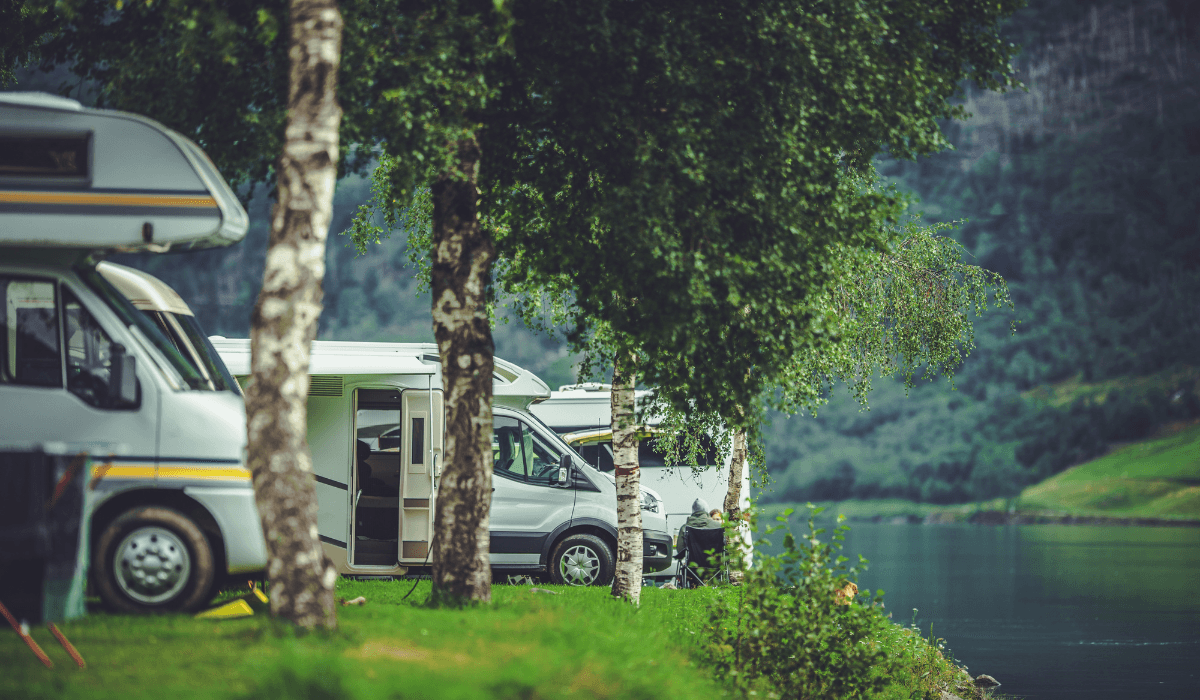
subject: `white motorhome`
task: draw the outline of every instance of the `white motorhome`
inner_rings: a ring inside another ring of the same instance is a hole
[[[308,408],[308,439],[313,458],[319,507],[318,528],[323,547],[342,574],[362,576],[397,576],[428,565],[444,440],[444,410],[440,358],[435,344],[417,344],[315,341],[312,346]],[[493,493],[490,514],[490,561],[497,574],[546,575],[557,584],[607,584],[613,576],[616,549],[616,498],[613,478],[590,467],[557,434],[528,411],[530,405],[551,395],[548,387],[532,373],[496,357],[494,374]],[[644,566],[648,572],[668,568],[671,542],[656,494],[648,488],[643,494]],[[236,377],[250,375],[250,341],[213,337],[212,343]]]
[[[132,114],[84,108],[76,101],[38,93],[0,93],[0,444],[17,449],[46,447],[90,454],[92,581],[106,604],[123,611],[191,610],[204,604],[223,579],[254,576],[265,568],[266,552],[250,480],[242,458],[245,442],[244,405],[240,394],[223,379],[218,357],[180,351],[182,337],[172,338],[155,317],[156,311],[190,317],[186,305],[157,280],[97,263],[109,253],[186,251],[234,244],[245,235],[249,220],[234,194],[196,144],[156,122]],[[139,287],[160,293],[157,301],[143,299],[142,310],[128,299]]]
[[[613,469],[611,417],[611,385],[598,383],[563,385],[546,400],[530,406],[530,411],[550,426],[590,464],[599,471],[610,473]],[[697,498],[703,499],[711,508],[722,509],[727,490],[730,471],[730,456],[717,466],[715,454],[711,456],[711,466],[667,466],[663,455],[655,450],[653,420],[643,433],[639,446],[639,460],[641,483],[661,494],[669,532],[674,539],[691,513],[692,505]],[[749,508],[749,474],[743,469],[740,508]],[[649,400],[651,391],[637,390],[634,399],[639,406]],[[661,575],[671,575],[675,569],[673,565]]]

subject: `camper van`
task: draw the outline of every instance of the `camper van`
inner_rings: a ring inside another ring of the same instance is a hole
[[[166,253],[224,246],[241,241],[249,225],[246,213],[204,153],[193,142],[149,119],[115,111],[86,109],[73,100],[36,93],[0,93],[0,442],[5,448],[63,451],[89,455],[91,579],[98,594],[112,608],[128,612],[196,609],[206,603],[221,581],[255,576],[265,568],[266,552],[248,471],[244,468],[245,424],[243,399],[214,354],[205,352],[187,307],[166,285],[138,272],[99,262],[114,252]]]
[[[614,467],[611,422],[611,385],[598,383],[563,385],[546,400],[530,406],[530,411],[551,427],[594,468],[605,473],[611,473]],[[661,494],[668,530],[674,539],[691,513],[692,506],[697,498],[703,499],[711,508],[722,509],[727,490],[730,471],[730,457],[718,465],[715,453],[708,456],[709,465],[683,466],[668,466],[662,454],[655,450],[654,439],[655,430],[652,423],[641,432],[638,457],[642,484]],[[749,474],[744,469],[741,493],[741,509],[749,508]],[[649,400],[651,391],[637,390],[634,401],[640,406]],[[675,566],[673,562],[670,568],[661,572],[660,577],[674,574]]]
[[[434,532],[433,521],[444,448],[444,408],[440,358],[435,344],[313,341],[308,408],[308,442],[312,452],[319,507],[317,528],[325,550],[342,574],[358,576],[396,576],[428,566]],[[490,514],[491,565],[497,574],[545,576],[557,584],[606,585],[614,574],[617,530],[615,485],[612,477],[595,470],[529,410],[530,405],[551,395],[548,387],[532,373],[496,357],[493,381],[493,493]],[[661,571],[670,565],[670,539],[657,494],[646,488],[642,494],[645,570]],[[213,337],[212,342],[235,377],[250,374],[250,341]]]

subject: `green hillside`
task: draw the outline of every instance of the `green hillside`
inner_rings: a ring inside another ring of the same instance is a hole
[[[1200,422],[1171,426],[1166,435],[1118,448],[1104,456],[1073,468],[1024,490],[1020,497],[1019,509],[1062,511],[1080,514],[1099,514],[1138,517],[1177,517],[1200,518]]]

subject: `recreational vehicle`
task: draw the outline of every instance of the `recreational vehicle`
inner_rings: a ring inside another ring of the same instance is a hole
[[[440,358],[435,344],[416,344],[313,341],[308,408],[308,441],[312,452],[319,507],[317,528],[325,550],[343,575],[394,576],[428,566],[444,443],[444,410]],[[493,491],[490,513],[490,561],[497,574],[547,575],[553,582],[582,585],[609,583],[615,569],[616,533],[616,499],[613,478],[592,468],[553,431],[528,411],[530,405],[551,395],[548,387],[530,372],[497,357],[494,376]],[[645,570],[658,571],[669,567],[671,542],[656,494],[649,488],[642,493]],[[213,337],[212,342],[235,377],[250,374],[250,341]]]
[[[245,211],[202,151],[185,137],[149,119],[116,111],[85,109],[77,101],[36,93],[0,93],[0,442],[5,448],[66,450],[90,456],[92,582],[102,599],[113,608],[129,612],[192,609],[205,604],[221,580],[254,576],[265,568],[266,552],[250,480],[241,457],[246,443],[243,400],[214,356],[196,345],[196,329],[179,321],[191,311],[166,286],[124,269],[97,264],[113,252],[163,253],[226,246],[241,240],[249,226]],[[129,301],[139,286],[157,292],[158,300]]]
[[[609,473],[613,470],[611,415],[611,386],[607,384],[589,383],[561,386],[558,391],[551,392],[549,398],[530,407],[530,411],[551,427],[591,465],[599,471]],[[721,509],[727,493],[731,459],[727,457],[718,465],[716,455],[710,455],[710,465],[695,465],[667,466],[663,456],[655,448],[653,423],[641,432],[638,456],[642,484],[661,494],[669,533],[674,538],[691,513],[693,504],[697,498],[703,499],[711,508]],[[749,508],[749,475],[744,469],[741,490],[741,509]],[[635,401],[640,404],[649,399],[650,391],[640,390],[635,392]],[[674,574],[674,563],[670,568],[661,572],[662,576]]]

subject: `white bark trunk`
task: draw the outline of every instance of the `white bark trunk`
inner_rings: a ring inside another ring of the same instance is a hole
[[[246,390],[248,460],[268,550],[268,571],[272,614],[305,628],[337,626],[333,593],[337,572],[324,555],[318,536],[316,495],[311,456],[306,438],[306,405],[310,349],[322,308],[325,244],[330,221],[338,158],[338,132],[341,114],[336,98],[342,22],[335,0],[291,0],[290,26],[288,114],[283,151],[278,164],[278,200],[273,213],[263,286],[251,319],[252,379]]]
[[[638,459],[638,443],[635,419],[635,374],[633,358],[617,358],[614,368],[611,397],[611,414],[617,500],[618,536],[616,570],[612,588],[612,596],[627,599],[635,605],[640,603],[643,567],[643,541],[640,500],[640,471]]]
[[[741,518],[742,486],[748,457],[747,434],[744,428],[734,430],[733,443],[727,492],[724,500],[723,507],[729,522],[735,523],[737,535],[734,541],[736,552],[731,552],[731,565],[737,569],[740,562],[741,568],[748,568],[750,561],[750,552],[751,540],[748,526]]]
[[[486,291],[494,250],[491,239],[479,223],[477,208],[477,173],[480,151],[474,139],[457,144],[459,163],[455,171],[442,174],[431,188],[434,203],[433,258],[431,273],[433,324],[441,358],[446,404],[445,466],[440,482],[435,515],[435,538],[432,551],[433,603],[444,605],[491,601],[489,514],[492,492],[492,392],[494,349],[486,307]]]

